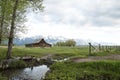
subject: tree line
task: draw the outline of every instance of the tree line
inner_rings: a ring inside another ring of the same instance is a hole
[[[23,30],[25,25],[24,24],[25,20],[26,22],[26,18],[27,10],[30,9],[32,11],[42,11],[44,7],[42,6],[43,0],[0,0],[0,46],[2,43],[2,41],[7,39],[8,41],[8,49],[6,54],[6,58],[8,59],[11,58],[12,47],[13,45],[13,40],[19,31],[23,31],[21,32],[25,31]]]
[[[66,46],[70,47],[74,46],[72,47],[76,46],[76,42],[72,39],[70,39],[64,42],[58,42],[54,45],[57,46]]]

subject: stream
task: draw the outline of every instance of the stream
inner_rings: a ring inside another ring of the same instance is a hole
[[[43,64],[45,65],[33,66],[35,67],[29,67],[22,69],[11,69],[5,70],[1,72],[2,76],[3,77],[7,77],[7,80],[43,80],[46,74],[50,69],[47,65]],[[65,58],[61,60],[53,60],[51,61],[57,62],[62,62],[68,60],[69,60],[69,58]],[[48,65],[50,63],[52,62],[50,61],[48,61],[50,59],[46,60]]]
[[[42,80],[45,76],[48,70],[49,71],[50,70],[48,66],[47,68],[47,65],[39,65],[41,66],[37,66],[29,68],[19,69],[7,70],[3,72],[2,71],[2,76],[9,78],[7,79],[10,80]]]

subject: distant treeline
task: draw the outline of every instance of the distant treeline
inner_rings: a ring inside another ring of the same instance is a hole
[[[76,42],[72,39],[70,39],[64,42],[58,42],[55,44],[53,45],[56,46],[67,46],[71,47],[72,46],[76,46]]]

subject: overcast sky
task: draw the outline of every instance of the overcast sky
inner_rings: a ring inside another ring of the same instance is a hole
[[[29,19],[26,25],[28,29],[28,33],[25,35],[24,35],[25,37],[41,35],[45,37],[50,36],[61,36],[66,38],[77,39],[92,40],[98,42],[110,42],[120,44],[120,4],[120,0],[44,0],[43,6],[44,5],[45,7],[44,12],[36,14],[35,14],[31,12],[27,15],[28,19]]]

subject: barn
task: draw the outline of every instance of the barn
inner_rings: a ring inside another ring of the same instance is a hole
[[[48,43],[43,39],[42,38],[39,42],[35,43],[25,44],[26,47],[51,47],[52,45]]]

